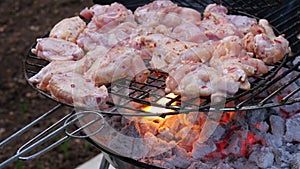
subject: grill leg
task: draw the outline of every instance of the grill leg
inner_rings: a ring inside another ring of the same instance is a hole
[[[108,169],[110,164],[109,163],[103,155],[101,162],[100,167],[99,169]]]

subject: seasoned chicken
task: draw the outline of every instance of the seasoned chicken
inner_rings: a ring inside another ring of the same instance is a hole
[[[29,79],[30,82],[34,84],[40,89],[45,91],[49,91],[48,87],[49,81],[52,77],[53,75],[58,74],[64,74],[70,72],[78,73],[79,74],[83,75],[83,73],[87,71],[97,59],[97,58],[102,57],[106,54],[107,50],[105,47],[99,46],[96,49],[89,52],[80,60],[78,61],[53,61],[51,62],[43,68],[36,74]]]
[[[216,69],[208,66],[204,64],[194,64],[188,63],[190,64],[185,64],[180,66],[176,69],[172,71],[166,81],[166,92],[173,92],[180,95],[188,97],[211,96],[212,100],[216,98],[221,98],[225,99],[226,97],[234,94],[238,91],[241,84],[240,82],[234,79],[228,74],[223,74]]]
[[[179,7],[174,3],[168,0],[163,0],[165,1],[153,1],[153,2],[138,8],[134,11],[135,18],[139,24],[151,26],[156,25],[165,25],[165,26],[173,28],[179,25],[183,22],[187,22],[192,23],[197,25],[201,20],[201,14],[197,11],[193,9],[189,8]]]
[[[49,82],[49,90],[52,95],[57,99],[62,102],[72,104],[77,107],[81,107],[87,109],[94,109],[99,107],[103,107],[106,102],[107,96],[108,98],[108,93],[106,88],[104,85],[100,87],[97,86],[93,80],[84,78],[81,74],[79,74],[72,72],[68,72],[70,73],[57,74],[53,75],[50,81]]]
[[[62,20],[55,25],[50,32],[49,37],[57,38],[65,40],[76,43],[77,38],[81,32],[85,29],[86,25],[86,23],[78,16],[74,17],[68,18]]]
[[[149,75],[149,71],[145,65],[145,64],[141,57],[141,53],[134,49],[123,46],[117,46],[109,50],[106,55],[98,58],[91,67],[85,74],[85,77],[93,80],[99,85],[110,83],[118,79],[123,78],[133,78],[140,82],[144,82]]]
[[[32,53],[36,54],[39,58],[44,59],[49,61],[60,60],[77,60],[81,59],[84,55],[84,51],[76,44],[62,39],[53,38],[49,37],[50,38],[41,38],[37,39],[37,43],[36,48],[32,49]]]
[[[41,58],[52,62],[28,80],[42,90],[49,91],[55,97],[68,103],[77,103],[83,106],[87,104],[99,105],[106,96],[104,86],[99,93],[99,87],[91,86],[95,84],[98,86],[111,83],[121,78],[128,78],[141,82],[145,82],[150,74],[144,62],[149,61],[151,67],[168,73],[165,91],[166,93],[173,92],[187,97],[210,96],[213,103],[224,100],[228,96],[233,95],[240,89],[247,90],[251,88],[248,77],[261,75],[268,72],[269,68],[266,64],[278,62],[290,51],[288,42],[283,35],[276,36],[268,22],[263,19],[257,20],[248,16],[228,15],[228,11],[224,6],[216,4],[208,5],[204,11],[203,16],[196,10],[178,6],[170,0],[157,0],[136,9],[134,13],[119,3],[114,3],[110,5],[95,5],[81,11],[80,15],[89,21],[87,25],[78,17],[68,18],[61,21],[51,30],[49,38],[41,38],[32,52]],[[74,95],[73,88],[87,84]],[[73,79],[83,84],[75,84],[70,86]],[[74,100],[71,95],[77,96],[79,100]],[[84,51],[89,51],[85,56]],[[96,90],[96,94],[91,91]]]
[[[111,25],[107,25],[103,27],[97,31],[97,32],[91,29],[87,28],[81,33],[77,40],[78,45],[83,48],[87,51],[93,50],[95,47],[100,46],[104,46],[110,48],[116,45],[125,45],[129,39],[130,35],[134,33],[137,25],[134,23],[129,22],[125,22],[111,28],[112,29],[107,29],[107,27],[106,26],[110,26]]]
[[[209,49],[207,44],[211,44],[210,40],[202,44],[190,42],[180,41],[178,39],[174,39],[160,34],[152,34],[148,36],[140,36],[136,38],[132,42],[136,48],[140,49],[146,54],[148,54],[151,59],[151,65],[153,68],[162,70],[168,72],[172,69],[173,66],[177,66],[184,63],[195,62],[200,62],[204,63],[209,61],[211,56],[212,51]]]
[[[273,31],[267,20],[263,19],[260,19],[258,25],[253,25],[251,28],[250,32],[246,34],[243,38],[244,42],[244,45],[248,51],[253,52],[256,56],[259,59],[263,60],[265,63],[270,64],[275,63],[281,60],[285,55],[290,53],[289,43],[283,36],[283,35],[276,36]]]
[[[124,5],[118,3],[114,3],[110,5],[100,5],[96,4],[90,8],[86,8],[80,12],[80,15],[90,21],[87,26],[88,30],[98,31],[99,29],[103,29],[104,26],[111,25],[107,28],[112,28],[124,22],[134,22],[134,17],[131,11],[127,9]]]

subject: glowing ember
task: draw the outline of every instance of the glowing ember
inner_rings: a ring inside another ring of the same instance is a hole
[[[162,107],[150,106],[148,106],[144,108],[141,110],[147,111],[145,112],[156,113],[162,113],[173,112],[175,111],[171,109],[167,109]],[[163,106],[164,106],[168,103],[173,99],[177,97],[179,95],[177,95],[173,93],[169,93],[169,94],[162,98],[157,101],[157,103]],[[176,105],[176,102],[174,102],[170,105]]]

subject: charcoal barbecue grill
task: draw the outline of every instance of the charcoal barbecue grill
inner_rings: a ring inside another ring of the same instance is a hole
[[[105,159],[103,159],[100,168],[107,168],[110,163],[117,167],[125,168],[129,166],[139,168],[159,168],[148,164],[143,163],[118,153],[114,151],[97,141],[93,136],[103,129],[105,117],[118,116],[157,116],[164,117],[169,115],[182,114],[198,111],[205,112],[221,112],[244,111],[269,108],[300,103],[300,85],[295,89],[276,101],[273,98],[290,85],[295,82],[300,80],[300,18],[299,14],[300,4],[295,0],[291,1],[275,0],[246,1],[242,0],[234,1],[229,0],[225,1],[206,0],[206,1],[189,0],[185,1],[174,0],[179,6],[190,7],[202,12],[207,5],[211,3],[220,3],[229,9],[229,12],[234,14],[247,15],[258,18],[264,18],[268,20],[273,27],[277,35],[284,34],[286,39],[290,42],[290,46],[292,50],[292,56],[285,56],[283,60],[271,66],[272,68],[268,73],[258,77],[250,78],[251,89],[246,91],[240,91],[232,97],[227,98],[226,102],[235,104],[227,104],[223,107],[212,105],[210,99],[206,97],[200,98],[204,101],[199,104],[194,103],[195,98],[184,100],[179,96],[170,98],[164,94],[157,94],[165,88],[166,73],[150,69],[151,74],[147,81],[143,83],[133,81],[130,79],[120,79],[112,85],[107,86],[111,96],[122,99],[119,105],[114,102],[108,102],[109,108],[102,111],[74,111],[61,119],[56,123],[46,129],[30,141],[24,144],[14,156],[5,161],[0,164],[0,169],[16,159],[29,160],[49,150],[70,138],[74,137],[79,138],[85,138],[104,152]],[[29,83],[38,92],[51,99],[58,102],[56,106],[0,143],[0,147],[4,147],[8,143],[13,140],[49,115],[55,112],[60,108],[64,106],[74,107],[72,105],[60,102],[49,94],[36,88],[33,84]],[[27,55],[24,60],[24,67],[25,77],[27,80],[38,72],[42,68],[49,63],[40,59],[29,50]],[[42,144],[58,133],[65,132],[65,136],[61,139],[31,156],[23,157],[26,154]],[[169,110],[158,114],[149,112],[147,110],[133,107],[131,103],[136,103],[140,105],[160,107]],[[292,76],[289,81],[284,82],[278,89],[267,95],[262,94],[264,91],[280,82],[285,76]],[[138,3],[131,1],[120,1],[120,2],[130,9],[135,10],[137,7],[152,1],[138,1]],[[168,101],[165,105],[161,105],[156,102],[165,97]],[[92,124],[97,122],[97,129],[93,131],[87,131]],[[76,130],[70,132],[66,129],[73,124],[77,126]],[[95,119],[84,124],[86,117]],[[120,91],[129,89],[129,94],[123,94]],[[87,134],[82,136],[77,134],[83,131]],[[154,97],[151,101],[147,99],[149,96]],[[95,1],[95,3],[104,3],[104,1]],[[32,48],[37,44],[33,44]],[[62,127],[55,128],[60,125]]]

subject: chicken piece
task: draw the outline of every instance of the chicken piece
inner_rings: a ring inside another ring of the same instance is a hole
[[[29,83],[30,82],[35,85],[36,85],[36,87],[44,91],[49,91],[48,87],[49,81],[55,73],[56,74],[60,74],[68,72],[72,72],[76,70],[77,66],[75,63],[77,62],[75,61],[53,61],[51,62],[43,68],[36,74],[29,79]],[[80,73],[80,72],[81,71],[77,72]]]
[[[76,44],[62,39],[53,38],[49,37],[50,38],[41,38],[37,39],[37,44],[35,48],[30,51],[35,54],[40,58],[49,61],[59,60],[63,61],[64,60],[77,60],[81,59],[84,55],[84,51]]]
[[[211,40],[220,40],[228,36],[237,36],[242,37],[244,33],[240,30],[238,28],[235,24],[235,23],[231,21],[227,14],[227,9],[223,6],[215,4],[212,4],[207,6],[203,14],[204,16],[203,20],[199,26],[203,29],[205,30],[205,35]]]
[[[204,13],[205,16],[210,15],[210,13],[216,13],[223,14],[227,14],[228,11],[227,8],[221,5],[217,4],[210,4],[205,8]]]
[[[289,43],[286,39],[281,36],[276,37],[272,39],[265,35],[265,34],[261,34],[254,37],[255,46],[254,44],[254,52],[257,58],[262,59],[265,63],[270,64],[275,63],[281,60],[286,54],[290,53],[289,44]]]
[[[187,64],[182,67],[180,67],[173,72],[172,71],[166,81],[166,92],[173,92],[180,95],[190,97],[209,96],[218,93],[222,95],[226,99],[227,95],[231,95],[237,92],[240,86],[240,82],[235,80],[230,76],[223,74],[216,69],[208,66],[204,64],[200,64],[196,65]]]
[[[90,8],[86,8],[80,12],[80,15],[85,18],[89,20],[92,20],[88,23],[87,27],[88,29],[94,31],[98,31],[99,29],[103,29],[104,26],[111,29],[121,23],[126,22],[134,22],[134,16],[131,11],[127,9],[124,5],[117,3],[113,3],[110,5],[102,5],[96,4]]]
[[[153,2],[138,8],[134,11],[135,18],[139,24],[151,26],[160,25],[164,25],[168,27],[173,28],[179,25],[183,22],[195,23],[193,24],[197,25],[201,20],[201,14],[197,11],[193,9],[187,8],[179,7],[174,3],[168,0],[163,0],[165,1],[153,1]]]
[[[150,25],[159,25],[160,20],[164,18],[167,14],[170,14],[169,16],[171,16],[171,12],[175,12],[180,9],[179,8],[176,4],[168,0],[164,0],[166,1],[154,1],[141,7],[139,7],[135,10],[134,15],[136,20],[139,24]],[[172,21],[175,23],[170,23],[170,25],[174,25],[179,24],[177,23],[181,21],[171,20]]]
[[[76,107],[87,109],[91,109],[93,110],[104,106],[105,103],[108,96],[108,94],[107,90],[105,86],[98,87],[95,83],[94,81],[85,78],[81,75],[73,72],[69,72],[69,73],[60,74],[56,74],[52,76],[51,80],[49,82],[49,90],[52,96],[53,96],[58,100],[65,103],[72,104]]]
[[[86,25],[86,24],[80,17],[76,16],[76,17],[67,18],[62,20],[55,25],[50,32],[49,37],[57,38],[69,41],[75,43],[80,33],[85,29]]]
[[[254,38],[254,54],[255,52],[257,58],[262,59],[265,63],[270,64],[275,63],[281,60],[285,55],[290,53],[289,42],[281,35],[280,34],[277,38],[275,35],[272,29],[267,20],[263,19],[259,20],[259,25],[260,25],[264,28],[266,33],[257,35]]]
[[[244,34],[248,33],[249,31],[250,33],[251,26],[255,24],[257,24],[257,20],[255,18],[251,18],[246,16],[236,15],[228,15],[227,18],[236,26],[238,30],[242,32]]]
[[[232,80],[240,83],[240,88],[247,90],[251,87],[248,81],[247,77],[266,73],[269,69],[261,60],[254,58],[243,48],[242,41],[239,37],[235,36],[231,36],[223,39],[220,43],[216,48],[210,61],[210,66],[215,68],[224,76],[228,77]]]
[[[178,86],[181,82],[181,81],[184,77],[185,76],[190,72],[198,68],[198,64],[183,64],[181,65],[177,65],[179,66],[173,69],[173,70],[169,72],[169,75],[166,80],[166,87],[165,89],[166,93],[170,93],[175,91],[176,90],[178,91],[174,93],[181,94],[183,91],[180,86],[179,88]]]
[[[181,7],[179,11],[180,12],[177,12],[182,21],[182,22],[194,24],[194,25],[198,26],[201,21],[202,17],[201,19],[201,12],[200,14],[197,10],[190,8]]]
[[[268,67],[260,60],[255,58],[252,58],[254,54],[247,52],[244,48],[242,39],[236,36],[231,36],[223,39],[220,43],[215,49],[212,59],[210,61],[210,65],[216,68],[221,68],[219,69],[225,68],[231,65],[237,65],[241,66],[248,76],[251,76],[257,74],[263,74],[267,72],[268,71]],[[251,67],[246,67],[249,66]]]
[[[194,24],[186,22],[184,22],[174,28],[171,35],[170,36],[175,39],[177,39],[183,41],[193,42],[198,43],[202,43],[209,40],[205,33],[205,29],[204,29],[201,27],[199,27]]]
[[[92,79],[99,85],[110,83],[118,79],[123,78],[135,78],[136,81],[143,82],[146,80],[150,73],[141,57],[141,53],[134,49],[123,46],[117,46],[109,50],[105,56],[99,57],[91,67],[85,74],[85,78]]]
[[[108,48],[110,48],[116,45],[125,45],[129,39],[130,35],[134,33],[137,25],[134,23],[129,22],[125,22],[118,25],[109,30],[105,30],[99,29],[98,33],[88,28],[85,29],[79,36],[77,40],[77,44],[81,47],[88,51],[93,50],[95,47],[100,46],[104,46]]]
[[[203,63],[208,62],[211,56],[211,52],[205,44],[201,44],[190,42],[180,41],[176,39],[173,39],[164,35],[158,34],[152,34],[148,36],[140,36],[134,39],[133,43],[136,48],[141,49],[144,53],[148,54],[151,59],[151,65],[153,68],[162,70],[168,72],[172,69],[172,66],[178,66],[178,64],[194,62],[194,63],[201,62]],[[209,43],[211,42],[206,42]]]
[[[284,35],[279,35],[277,38],[267,20],[263,19],[259,19],[259,24],[255,24],[251,26],[250,32],[246,34],[243,38],[245,48],[250,52],[252,52],[255,54],[256,58],[263,60],[265,63],[270,64],[275,63],[281,60],[285,55],[290,53],[289,42],[282,36]]]
[[[203,64],[187,64],[180,67],[174,71],[170,73],[170,74],[166,81],[166,92],[172,92],[186,96],[194,97],[199,96],[209,96],[213,92],[210,84],[210,80],[214,74],[217,74],[217,71],[212,68],[207,66]]]
[[[49,91],[48,87],[49,81],[52,77],[53,75],[58,74],[62,74],[70,72],[79,73],[77,74],[82,74],[88,70],[98,57],[100,57],[106,54],[107,50],[105,47],[98,46],[95,50],[94,50],[87,53],[81,60],[77,61],[53,61],[51,62],[43,68],[36,74],[29,79],[29,82],[33,83],[35,85],[40,89],[44,91]]]

